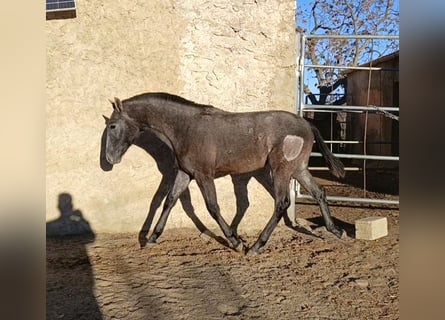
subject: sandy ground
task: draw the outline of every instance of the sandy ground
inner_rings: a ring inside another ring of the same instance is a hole
[[[233,251],[212,238],[199,233],[198,229],[178,229],[166,230],[156,246],[140,250],[136,234],[123,234],[57,238],[47,238],[47,319],[286,319],[399,319],[399,210],[393,207],[362,205],[356,206],[330,205],[336,222],[347,231],[348,237],[340,240],[326,231],[319,216],[319,208],[311,204],[298,205],[298,216],[311,232],[302,232],[304,228],[290,228],[281,223],[272,235],[263,253],[256,256],[247,256]],[[388,219],[389,236],[374,241],[354,240],[354,220],[369,216],[382,216]],[[240,232],[240,236],[252,245],[259,233]]]

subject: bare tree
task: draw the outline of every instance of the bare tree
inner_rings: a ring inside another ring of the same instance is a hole
[[[297,23],[296,32],[315,35],[398,35],[399,23],[398,0],[311,0],[309,6],[298,7],[296,19]],[[357,66],[397,50],[399,41],[367,39],[333,39],[309,38],[305,45],[305,64],[332,66]],[[312,78],[312,82],[305,76],[304,91],[311,104],[322,105],[341,105],[346,103],[347,91],[347,79],[344,69],[334,68],[310,68],[305,74]],[[333,114],[327,113],[312,113],[305,113],[308,120],[315,122],[324,136],[329,137],[332,130],[334,140],[344,140],[346,135],[346,115],[343,111],[336,114],[336,119],[332,118]],[[346,146],[345,145],[333,145],[334,151],[338,152]],[[317,92],[312,92],[308,85],[315,82]]]
[[[398,0],[313,0],[310,6],[297,9],[297,32],[309,34],[350,35],[398,35],[399,14],[398,9]],[[315,65],[323,65],[356,66],[360,64],[382,56],[398,49],[398,42],[385,40],[355,39],[310,39],[306,44],[306,62]],[[341,105],[346,101],[345,90],[339,98],[329,99],[329,95],[339,87],[346,88],[346,79],[340,69],[331,68],[327,69],[313,68],[312,75],[316,80],[319,90],[318,97],[305,85],[305,91],[312,104],[328,104]]]

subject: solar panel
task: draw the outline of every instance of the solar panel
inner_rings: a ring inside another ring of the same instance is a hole
[[[46,0],[46,12],[63,11],[69,11],[74,10],[76,9],[76,5],[75,0]]]

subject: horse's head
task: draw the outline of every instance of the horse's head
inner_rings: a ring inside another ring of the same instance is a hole
[[[109,119],[105,117],[106,123],[106,143],[105,152],[107,161],[111,164],[116,164],[120,162],[122,157],[141,132],[135,122],[129,117],[122,103],[118,98],[114,98],[114,101],[110,101],[113,107],[114,111]]]

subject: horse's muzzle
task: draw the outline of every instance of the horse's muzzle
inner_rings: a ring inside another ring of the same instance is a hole
[[[121,159],[122,158],[117,158],[111,157],[108,155],[106,155],[106,158],[109,163],[113,165],[120,163]]]

